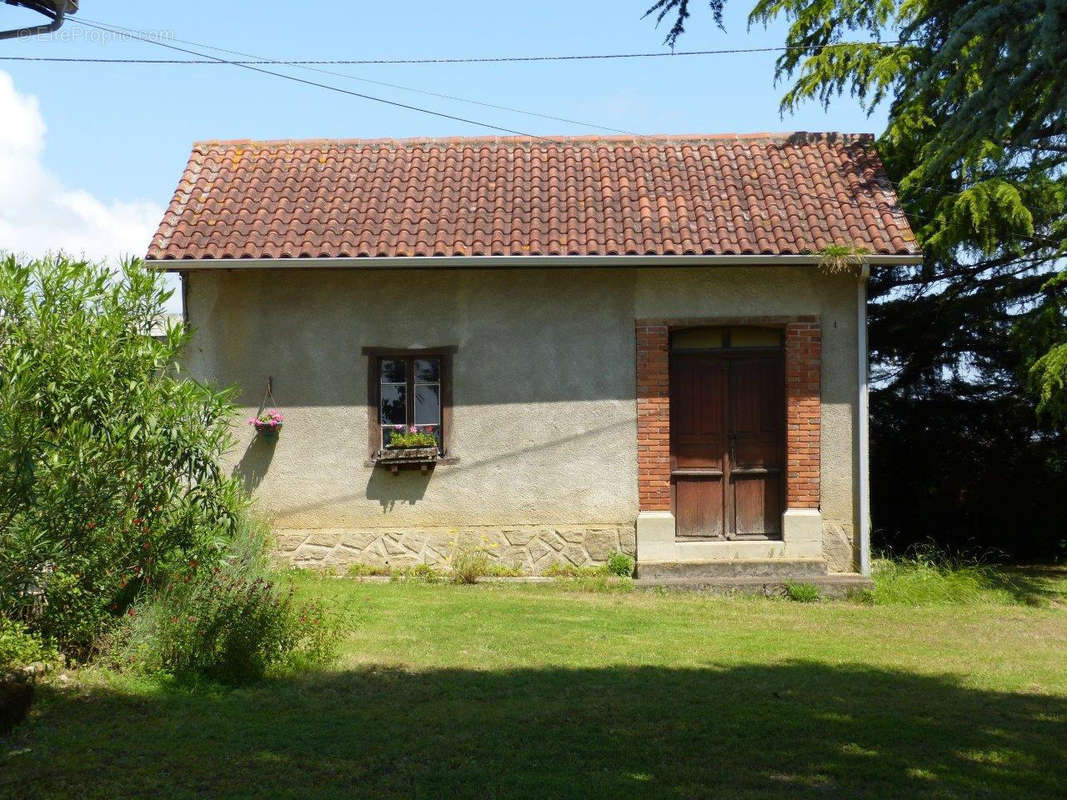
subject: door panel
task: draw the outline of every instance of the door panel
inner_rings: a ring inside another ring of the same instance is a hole
[[[674,486],[676,514],[676,536],[686,538],[722,538],[724,534],[723,486],[721,477],[688,475],[683,474],[674,477]]]
[[[729,473],[727,486],[728,502],[734,509],[732,524],[727,526],[728,533],[738,537],[765,537],[781,535],[780,502],[782,487],[784,408],[783,365],[780,356],[776,353],[756,356],[737,355],[730,358],[729,376],[728,450]]]
[[[726,366],[721,360],[701,355],[683,355],[671,359],[671,466],[677,536],[706,538],[724,536],[724,459],[726,443],[725,428],[725,396],[728,374]]]
[[[752,353],[724,351],[716,353],[672,353],[670,373],[672,496],[678,538],[767,538],[781,535],[784,447],[784,384],[783,361],[779,350]]]

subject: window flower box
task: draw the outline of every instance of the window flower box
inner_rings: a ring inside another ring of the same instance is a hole
[[[393,474],[397,474],[400,468],[408,468],[417,467],[424,473],[435,466],[440,454],[436,446],[414,446],[412,447],[389,447],[379,450],[376,457],[376,463],[388,468]]]

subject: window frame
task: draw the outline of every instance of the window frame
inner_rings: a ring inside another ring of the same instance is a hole
[[[363,347],[362,354],[367,358],[367,383],[368,395],[367,404],[369,437],[368,442],[369,457],[373,460],[382,448],[382,426],[380,422],[380,404],[381,400],[380,365],[383,360],[406,360],[409,364],[406,371],[410,407],[413,413],[414,398],[410,363],[419,358],[438,358],[440,365],[440,451],[442,458],[452,460],[450,442],[453,425],[452,404],[452,375],[453,357],[459,348],[452,345],[423,348]]]

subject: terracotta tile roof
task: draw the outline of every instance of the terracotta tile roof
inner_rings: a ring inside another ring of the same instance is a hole
[[[561,139],[495,138],[426,140],[242,141],[197,143],[171,203],[149,249],[148,259],[303,258],[504,255],[800,254],[818,252],[830,244],[853,244],[878,254],[916,254],[917,244],[867,135],[795,133],[790,135],[599,137]]]

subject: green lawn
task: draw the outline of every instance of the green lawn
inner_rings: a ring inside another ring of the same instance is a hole
[[[56,679],[42,687],[31,719],[0,745],[0,797],[426,797],[640,797],[1033,797],[1062,796],[1067,781],[1067,614],[1061,589],[1046,591],[1040,607],[1005,601],[1001,591],[969,604],[867,606],[849,602],[802,604],[776,600],[642,593],[583,593],[552,585],[430,585],[301,578],[301,591],[347,599],[358,623],[336,671],[309,677],[273,680],[247,689],[189,688],[98,672],[77,674],[66,688]]]

